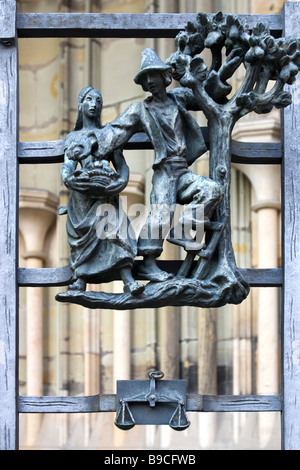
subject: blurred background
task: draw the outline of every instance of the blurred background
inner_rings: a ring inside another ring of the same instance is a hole
[[[150,309],[130,311],[94,310],[56,302],[54,297],[62,288],[20,288],[20,395],[84,396],[115,393],[117,379],[147,379],[149,370],[163,370],[166,379],[186,379],[188,393],[219,395],[259,394],[268,395],[280,393],[280,293],[278,288],[252,288],[249,297],[240,306],[228,306],[217,309],[203,309],[191,307]],[[114,120],[131,102],[144,100],[147,94],[132,80],[140,69],[142,49],[152,46],[164,61],[175,49],[174,39],[109,39],[58,38],[54,39],[19,39],[20,78],[20,142],[62,140],[73,128],[77,115],[77,95],[84,86],[90,85],[100,90],[104,100],[102,124]],[[118,430],[113,423],[115,417],[113,413],[78,415],[21,415],[20,449],[280,449],[280,413],[246,413],[190,413],[191,427],[178,434],[167,426],[139,426],[128,432]],[[232,236],[237,265],[242,268],[271,268],[280,266],[280,212],[280,165],[251,165],[233,164],[231,194]],[[67,203],[68,193],[61,180],[61,164],[41,165],[20,165],[20,266],[33,268],[67,266],[69,253],[66,229],[66,216],[57,216],[57,207]],[[283,6],[283,0],[179,0],[17,0],[18,12],[178,13],[217,12],[243,14],[279,14]],[[133,150],[124,152],[131,171],[129,183],[123,194],[128,197],[128,206],[134,203],[148,203],[151,186],[153,150]],[[280,113],[276,110],[262,116],[251,114],[239,121],[234,130],[233,138],[242,141],[280,142]],[[183,255],[175,245],[165,243],[163,259],[179,259]],[[204,155],[193,166],[194,171],[208,176],[208,155]],[[206,126],[205,118],[201,112],[194,114],[200,126]],[[117,293],[123,287],[116,282],[105,288]],[[242,77],[239,73],[234,76],[233,91],[238,88]],[[97,290],[101,286],[88,286]]]

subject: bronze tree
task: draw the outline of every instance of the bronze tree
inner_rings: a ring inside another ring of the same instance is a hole
[[[211,282],[215,281],[227,288],[231,286],[231,302],[238,303],[248,294],[249,288],[236,266],[231,240],[230,227],[230,202],[231,136],[234,126],[239,119],[252,111],[260,114],[270,112],[273,107],[282,108],[291,104],[291,96],[284,85],[293,85],[300,66],[300,41],[294,38],[276,38],[272,36],[268,27],[262,23],[258,23],[251,32],[246,24],[240,17],[219,12],[214,15],[199,13],[195,22],[189,22],[184,31],[180,32],[175,39],[177,51],[171,55],[167,61],[173,68],[173,76],[182,86],[192,89],[198,106],[203,110],[208,122],[210,161],[210,178],[222,184],[224,189],[224,198],[216,210],[215,217],[216,221],[225,221],[225,227],[212,260],[206,269],[206,277]],[[232,94],[232,87],[228,81],[241,66],[245,71],[243,81],[236,92]],[[211,49],[211,65],[209,69],[200,54],[206,49]]]

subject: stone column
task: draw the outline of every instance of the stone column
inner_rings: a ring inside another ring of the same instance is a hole
[[[258,316],[258,329],[259,333],[258,344],[259,348],[257,385],[258,389],[258,393],[268,394],[277,394],[279,390],[279,374],[278,365],[279,353],[278,336],[279,332],[278,317],[278,288],[273,288],[263,289],[259,289]],[[253,207],[258,216],[258,236],[259,240],[266,240],[265,244],[258,248],[258,267],[263,268],[274,268],[278,267],[279,224],[278,215],[280,208],[280,204],[277,200],[269,201],[263,201]]]
[[[255,268],[277,268],[279,264],[279,211],[281,206],[280,197],[281,186],[280,165],[234,165],[247,175],[253,186],[254,193],[252,209],[256,215],[256,222],[257,228],[255,254]],[[279,367],[279,305],[278,288],[258,288],[256,293],[257,330],[258,345],[257,350],[257,394],[264,395],[278,394],[280,374]],[[238,127],[235,138],[247,141],[277,141],[279,128],[278,121],[272,117],[262,120],[247,121]],[[273,414],[265,413],[259,413],[259,432],[260,444],[262,449],[271,437],[275,423]],[[248,123],[249,131],[245,129]]]
[[[116,391],[116,382],[119,380],[131,380],[131,374],[131,310],[113,310],[113,383],[115,393]],[[121,195],[123,208],[125,212],[130,214],[130,208],[134,204],[142,204],[144,201],[144,181],[143,177],[137,174],[131,174],[129,182],[127,186]],[[116,447],[120,447],[123,445],[125,437],[124,432],[114,427],[114,443]],[[118,293],[123,292],[123,281],[116,281],[113,285],[113,292]]]
[[[113,334],[114,352],[113,368],[114,372],[114,386],[117,380],[129,380],[131,375],[131,360],[130,356],[131,344],[130,324],[131,320],[131,312],[126,310],[118,311],[117,310],[113,312],[114,318],[114,330]],[[123,209],[127,214],[131,214],[130,208],[135,204],[142,204],[144,201],[144,181],[143,177],[137,174],[131,174],[129,182],[126,188],[122,193],[121,197]],[[123,281],[118,281],[114,283],[113,291],[117,293],[123,292]]]
[[[257,251],[256,255],[257,259],[255,267],[263,269],[278,267],[279,255],[279,221],[280,199],[280,169],[276,166],[262,166],[256,167],[252,164],[252,168],[249,172],[256,192],[256,201],[251,208],[257,215]],[[279,342],[279,307],[278,288],[274,287],[257,289],[257,336],[258,340],[257,351],[257,395],[271,395],[279,393],[279,381],[280,377],[279,364],[280,355]],[[262,448],[270,437],[273,430],[274,422],[272,415],[261,413],[259,417],[259,431]]]
[[[280,202],[280,168],[274,165],[268,166],[261,165],[256,167],[254,164],[249,172],[256,194],[256,201],[251,208],[257,215],[257,255],[256,268],[277,268],[279,261],[279,213],[281,205]],[[277,288],[259,288],[257,294],[258,361],[257,362],[257,390],[258,394],[277,394],[279,391],[279,322],[278,313],[279,305]]]
[[[280,371],[279,366],[280,362],[279,329],[279,295],[278,288],[258,288],[258,308],[257,312],[258,320],[258,349],[257,372],[257,394],[269,395],[278,394],[280,390]],[[258,268],[274,268],[278,267],[279,225],[279,215],[280,205],[279,201],[273,200],[262,201],[252,208],[257,212],[258,220],[258,239],[260,244],[258,248]],[[274,414],[267,414],[261,413],[259,416],[259,434],[261,449],[267,444],[273,433],[275,424],[275,418]]]
[[[57,202],[57,197],[47,191],[28,189],[20,189],[20,206],[19,227],[25,243],[25,252],[22,257],[26,260],[26,268],[35,269],[43,268],[46,257],[44,249],[45,240],[49,229],[56,220]],[[27,343],[27,396],[41,396],[43,393],[43,287],[28,287],[26,294],[26,303],[27,321],[26,325]],[[41,420],[41,415],[34,415],[29,417],[28,421],[27,436],[28,444],[33,444],[37,436]]]

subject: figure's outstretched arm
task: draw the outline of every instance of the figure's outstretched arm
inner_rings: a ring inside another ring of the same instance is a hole
[[[106,157],[112,153],[115,150],[123,147],[135,133],[141,130],[140,112],[139,112],[141,103],[135,103],[131,105],[114,121],[105,125],[102,129],[90,131],[89,136],[95,136],[98,142],[98,151],[101,158]]]

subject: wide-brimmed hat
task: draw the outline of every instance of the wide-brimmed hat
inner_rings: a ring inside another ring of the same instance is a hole
[[[146,48],[142,53],[141,65],[141,69],[134,79],[135,83],[142,85],[144,78],[145,74],[149,71],[155,70],[164,72],[171,71],[172,67],[164,63],[157,55],[155,51],[151,48]]]

